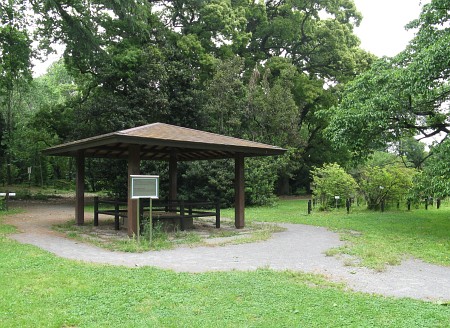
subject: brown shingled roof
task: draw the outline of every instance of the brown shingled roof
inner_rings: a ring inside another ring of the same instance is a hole
[[[170,154],[176,152],[180,161],[187,160],[217,159],[234,157],[236,153],[242,153],[246,156],[266,156],[283,154],[286,150],[279,147],[197,130],[160,123],[151,124],[80,140],[59,145],[44,150],[45,155],[58,156],[75,156],[78,151],[84,151],[86,157],[123,158],[128,158],[128,145],[140,145],[141,151],[141,159],[162,160],[169,160]]]

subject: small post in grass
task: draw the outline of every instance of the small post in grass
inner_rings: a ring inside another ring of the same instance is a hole
[[[338,202],[340,198],[341,197],[337,195],[335,197],[336,205],[335,206],[337,210],[338,207]]]
[[[426,198],[425,201],[425,210],[428,210],[428,198]]]
[[[441,199],[439,198],[437,198],[436,205],[437,209],[439,209],[441,204]]]
[[[29,187],[31,186],[31,178],[32,168],[31,166],[27,168],[28,175]]]
[[[411,201],[409,198],[407,202],[407,208],[409,212],[411,208]]]
[[[348,197],[346,200],[346,204],[347,214],[351,213],[350,212],[351,201]]]
[[[308,200],[308,214],[311,214],[312,208],[312,200]]]

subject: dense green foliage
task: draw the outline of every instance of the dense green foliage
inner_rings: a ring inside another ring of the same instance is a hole
[[[450,0],[433,0],[424,6],[420,17],[408,24],[407,28],[417,28],[418,31],[405,50],[392,58],[383,58],[372,64],[371,68],[344,86],[339,104],[335,107],[324,109],[320,114],[330,119],[330,123],[326,129],[328,135],[335,145],[349,149],[358,161],[375,151],[382,149],[396,149],[406,165],[425,170],[417,176],[414,197],[422,200],[426,197],[440,197],[448,195],[448,175],[444,164],[450,160],[445,142],[441,145],[434,145],[428,155],[424,153],[424,147],[411,137],[415,136],[422,139],[438,136],[438,140],[447,140],[450,129],[450,69],[450,55],[449,51],[450,33],[449,20]]]
[[[0,171],[5,171],[4,179],[10,184],[13,182],[14,167],[13,160],[14,157],[12,144],[14,140],[14,131],[16,126],[21,124],[22,113],[17,113],[17,109],[26,105],[22,98],[23,95],[31,78],[31,58],[32,54],[31,45],[31,40],[28,34],[24,13],[26,6],[20,1],[10,1],[0,3]]]
[[[432,148],[433,156],[428,159],[424,168],[416,177],[414,182],[414,197],[419,200],[431,197],[434,198],[442,198],[450,196],[450,167],[448,164],[450,160],[450,141],[447,139],[441,144]]]
[[[281,192],[297,192],[308,187],[308,169],[314,165],[321,165],[325,160],[340,162],[348,160],[345,150],[336,155],[322,133],[328,122],[315,116],[316,110],[337,104],[336,89],[369,67],[374,57],[358,48],[359,41],[352,31],[362,18],[351,0],[255,2],[241,1],[207,1],[195,2],[157,1],[149,2],[128,0],[112,1],[57,0],[53,1],[17,1],[28,8],[23,14],[29,14],[36,26],[34,39],[40,42],[39,50],[43,54],[56,44],[64,45],[63,64],[55,65],[46,76],[35,78],[26,97],[29,110],[25,116],[19,105],[12,110],[22,117],[11,126],[13,138],[3,139],[6,146],[20,160],[15,165],[9,183],[26,181],[26,167],[33,166],[33,182],[42,184],[71,178],[73,174],[72,162],[41,158],[38,151],[50,145],[159,121],[273,144],[290,149],[290,155],[283,160],[271,163],[264,160],[249,167],[249,202],[258,203],[270,198],[275,187]],[[96,181],[116,181],[115,175],[123,168],[122,164],[113,164],[99,161],[88,169],[89,185],[92,189],[99,185]],[[230,192],[202,185],[191,179],[196,187],[213,199]],[[203,165],[181,166],[181,175],[200,175],[195,170]],[[223,177],[228,164],[217,164],[211,173]],[[260,188],[252,182],[256,176],[267,178]],[[100,186],[116,192],[118,183]]]
[[[70,185],[74,175],[73,159],[43,158],[41,150],[51,145],[159,121],[272,144],[288,149],[287,156],[272,160],[247,159],[247,204],[271,203],[274,191],[279,194],[300,194],[310,191],[310,170],[325,163],[337,163],[346,168],[375,150],[395,150],[407,166],[423,169],[427,155],[422,145],[411,137],[418,132],[428,136],[448,131],[448,37],[448,0],[435,0],[424,6],[421,16],[409,24],[409,28],[418,28],[418,33],[405,50],[393,58],[377,59],[359,48],[359,40],[352,32],[362,19],[352,0],[298,1],[249,1],[207,0],[198,2],[121,0],[117,1],[54,0],[47,1],[9,0],[1,6],[0,45],[0,177],[3,184],[24,183],[39,185]],[[220,198],[225,206],[233,201],[232,162],[221,162],[180,164],[180,197],[213,200]],[[87,161],[86,185],[93,191],[105,190],[114,195],[123,196],[126,189],[125,163],[93,159]],[[56,45],[63,47],[63,59],[51,67],[46,75],[31,79],[31,58],[46,55]],[[141,172],[161,174],[163,186],[167,184],[167,165],[159,163],[143,163]]]
[[[354,200],[360,195],[364,198],[368,208],[378,210],[382,204],[389,202],[398,202],[403,201],[412,194],[413,180],[416,171],[401,164],[395,155],[382,152],[376,152],[368,162],[363,166],[358,167],[351,172],[353,176],[348,173],[336,163],[332,164],[325,163],[321,168],[314,168],[311,172],[314,189],[313,194],[324,209],[332,205],[340,203],[344,204],[345,200],[350,198]],[[335,202],[335,196],[340,197]]]

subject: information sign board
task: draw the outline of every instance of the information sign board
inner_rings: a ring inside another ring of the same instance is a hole
[[[155,199],[159,199],[159,176],[151,175],[130,175],[131,191],[130,199],[135,199],[146,198]]]

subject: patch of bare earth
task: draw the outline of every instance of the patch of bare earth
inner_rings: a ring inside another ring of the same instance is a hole
[[[164,234],[164,238],[167,242],[165,248],[171,248],[187,246],[191,247],[198,246],[221,246],[231,244],[260,241],[266,240],[275,232],[283,231],[284,229],[275,225],[261,224],[248,224],[244,229],[236,229],[232,220],[225,218],[221,218],[221,228],[215,228],[215,217],[205,218],[194,219],[194,223],[192,228],[184,231],[171,227],[168,228],[156,223],[152,231],[153,236]],[[121,225],[121,230],[115,230],[113,220],[107,217],[100,217],[98,226],[94,226],[92,221],[87,222],[82,226],[75,225],[73,220],[59,224],[53,225],[53,229],[67,237],[90,243],[109,249],[120,250],[115,244],[119,244],[124,241],[130,240],[126,229]],[[138,249],[135,251],[143,251],[146,249]]]

